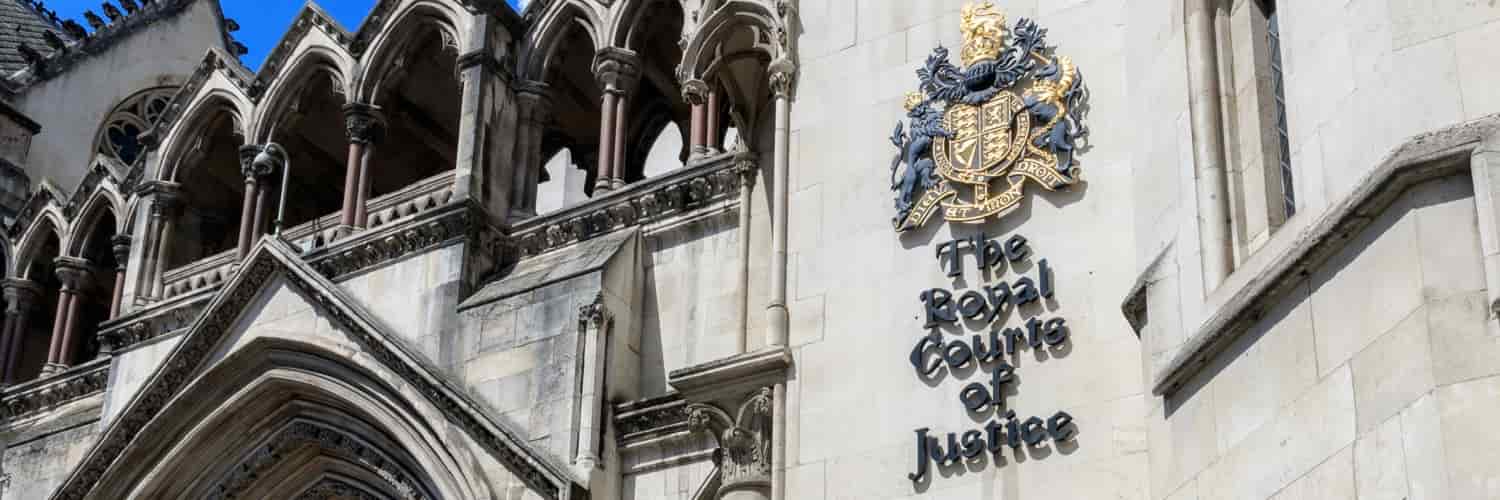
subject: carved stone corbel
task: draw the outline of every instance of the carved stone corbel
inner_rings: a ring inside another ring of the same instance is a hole
[[[696,431],[710,432],[716,440],[719,447],[714,454],[714,460],[721,473],[721,484],[717,497],[722,499],[736,491],[748,491],[768,496],[771,484],[772,458],[772,416],[773,390],[767,386],[751,393],[739,406],[736,412],[732,415],[711,404],[698,403],[690,404],[687,409],[689,426]]]

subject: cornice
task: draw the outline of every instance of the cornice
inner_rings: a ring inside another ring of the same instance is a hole
[[[72,367],[57,375],[40,378],[23,384],[6,388],[0,398],[0,419],[7,422],[59,406],[103,391],[107,383],[110,364],[108,358],[101,358],[93,361]]]

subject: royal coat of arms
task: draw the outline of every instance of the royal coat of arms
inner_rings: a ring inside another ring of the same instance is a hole
[[[1056,190],[1077,183],[1079,170],[1074,161],[1075,142],[1087,134],[1080,107],[1088,95],[1080,73],[1067,57],[1058,56],[1044,41],[1046,30],[1023,18],[1012,29],[1007,27],[1005,15],[988,0],[966,5],[961,11],[962,46],[960,56],[963,68],[950,63],[947,48],[936,47],[918,72],[920,91],[908,93],[905,103],[910,126],[898,122],[891,140],[900,150],[890,167],[897,214],[892,223],[898,232],[920,227],[940,210],[950,222],[976,223],[1007,214],[1020,205],[1026,184],[1033,181],[1046,190]]]

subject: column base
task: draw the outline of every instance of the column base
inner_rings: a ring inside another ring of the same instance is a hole
[[[52,375],[68,370],[69,366],[57,363],[48,363],[41,369],[41,374],[45,376]]]
[[[619,189],[623,188],[626,184],[624,180],[620,178],[611,179],[611,185],[612,189]]]

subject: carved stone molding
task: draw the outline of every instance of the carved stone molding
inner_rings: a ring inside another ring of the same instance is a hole
[[[377,497],[366,491],[344,482],[330,479],[324,479],[296,496],[295,500],[384,500],[380,497]]]
[[[108,381],[108,370],[110,365],[107,360],[97,360],[92,362],[74,367],[58,375],[39,379],[6,389],[0,401],[0,420],[9,421],[22,417],[38,413],[103,391]]]
[[[678,394],[673,393],[661,397],[618,404],[614,409],[616,433],[622,443],[630,441],[645,435],[661,435],[688,428],[689,403]]]
[[[602,291],[594,300],[589,303],[579,307],[579,330],[583,331],[591,327],[596,329],[601,327],[608,319],[608,312],[603,300]]]
[[[327,247],[326,252],[311,257],[310,263],[326,277],[332,279],[375,267],[467,237],[472,233],[485,231],[488,227],[466,204],[453,204],[446,209],[437,209],[405,223],[385,227],[378,231],[370,230]]]
[[[166,302],[147,310],[138,311],[101,324],[97,337],[102,353],[116,353],[133,346],[189,327],[202,312],[212,297],[212,294],[204,294],[178,301]]]
[[[715,452],[714,459],[722,474],[721,492],[739,489],[768,489],[771,481],[772,457],[771,441],[772,433],[772,389],[764,387],[751,393],[739,406],[733,415],[711,404],[697,403],[688,405],[688,425],[695,430],[713,433],[720,448]]]
[[[227,475],[218,479],[205,498],[209,500],[221,500],[239,498],[243,492],[263,477],[265,472],[302,447],[310,446],[317,447],[320,451],[355,463],[381,477],[397,498],[417,500],[431,498],[420,490],[419,483],[383,452],[370,446],[356,436],[323,424],[298,419],[280,430],[269,439],[257,446],[254,453],[242,459],[230,469]]]
[[[624,228],[656,221],[697,208],[738,193],[740,183],[731,161],[706,161],[690,168],[682,169],[664,176],[630,185],[580,205],[517,223],[512,229],[513,242],[520,258],[533,256],[567,246]]]

